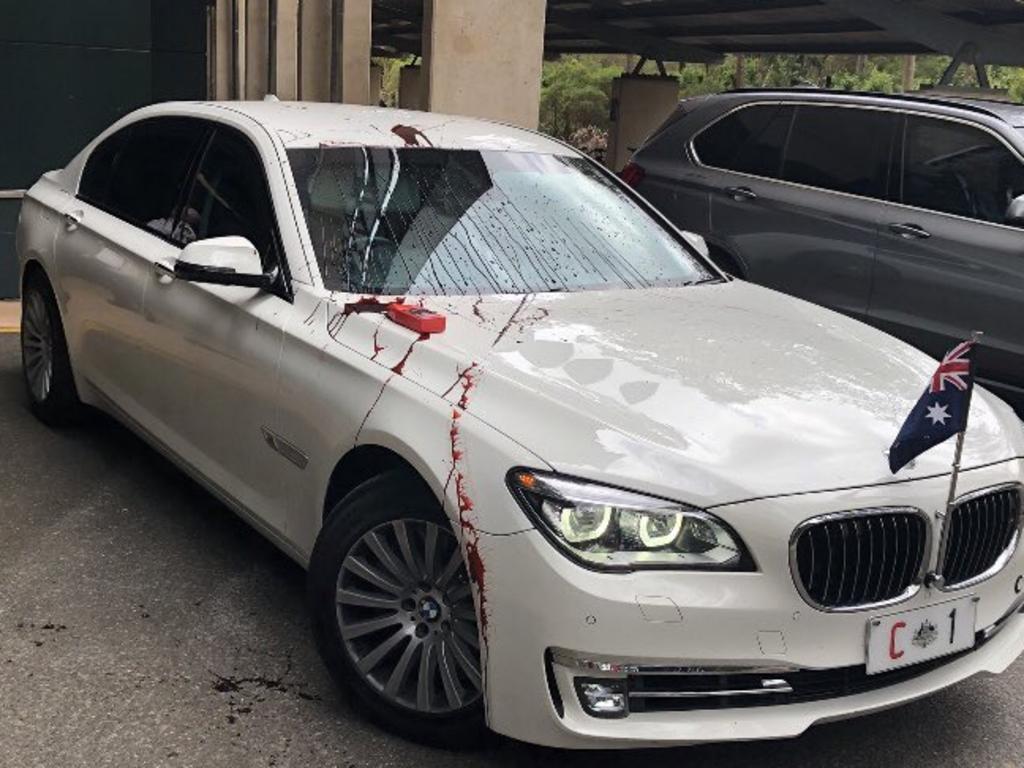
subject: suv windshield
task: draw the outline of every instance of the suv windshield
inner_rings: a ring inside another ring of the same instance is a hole
[[[626,193],[583,158],[528,153],[410,148],[329,147],[316,149],[293,149],[288,153],[308,227],[326,287],[331,290],[388,295],[445,295],[508,294],[685,285],[718,277],[672,233],[633,202]]]

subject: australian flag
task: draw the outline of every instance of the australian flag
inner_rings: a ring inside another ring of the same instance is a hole
[[[888,459],[891,471],[895,473],[919,455],[965,429],[974,381],[972,358],[975,342],[968,340],[958,345],[945,356],[922,395],[905,421],[889,451]]]

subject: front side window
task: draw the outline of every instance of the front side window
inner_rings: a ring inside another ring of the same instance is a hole
[[[387,295],[447,295],[514,294],[680,285],[715,279],[709,268],[667,229],[633,201],[625,191],[582,158],[529,153],[411,148],[336,147],[289,150],[289,157],[310,235],[327,289]]]
[[[770,178],[777,178],[780,172],[783,149],[786,144],[794,112],[794,107],[780,104],[762,104],[739,109],[715,123],[698,135],[694,141],[694,148],[701,163],[707,166]]]
[[[277,263],[277,241],[273,209],[260,157],[245,138],[226,128],[218,128],[213,140],[203,156],[178,225],[186,242],[214,237],[241,236],[250,240],[258,250],[267,269]]]
[[[156,118],[133,124],[106,139],[94,150],[86,164],[79,188],[79,196],[84,200],[118,217],[152,232],[184,244],[183,234],[175,225],[178,209],[191,167],[209,132],[202,122],[185,118]]]
[[[908,205],[993,223],[1005,223],[1008,204],[1015,198],[1024,194],[1024,164],[997,138],[985,131],[960,123],[911,115],[907,120],[904,145],[901,201]]]
[[[894,112],[834,106],[813,106],[801,105],[797,110],[785,156],[782,175],[785,180],[818,188],[862,196],[880,198],[885,197],[891,145],[897,122]]]

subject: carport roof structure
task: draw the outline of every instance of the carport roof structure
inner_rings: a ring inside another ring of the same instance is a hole
[[[548,55],[564,53],[629,53],[664,61],[716,62],[726,53],[957,54],[967,44],[972,44],[978,62],[1024,65],[1024,0],[548,0],[545,50]],[[375,55],[421,54],[424,0],[373,0],[373,51]]]

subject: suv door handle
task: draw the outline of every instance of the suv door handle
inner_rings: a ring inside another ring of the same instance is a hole
[[[926,239],[930,237],[930,233],[918,225],[910,223],[890,223],[888,226],[890,232],[906,239]]]
[[[723,191],[735,201],[740,202],[748,200],[756,200],[758,196],[754,191],[747,187],[743,186],[735,186],[731,187],[726,187]]]
[[[78,226],[84,217],[84,211],[80,210],[74,210],[63,213],[63,217],[67,231],[74,231]]]

